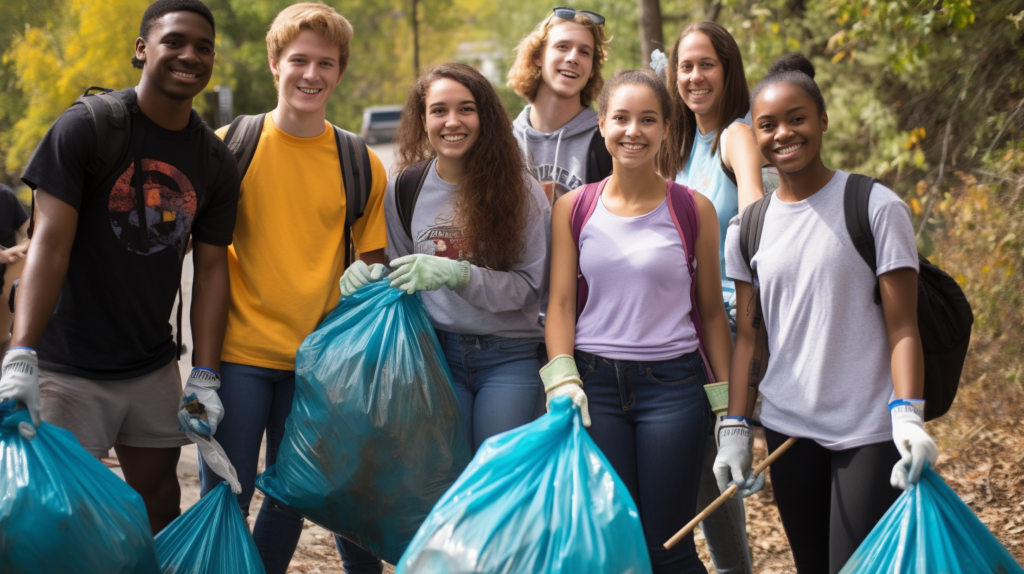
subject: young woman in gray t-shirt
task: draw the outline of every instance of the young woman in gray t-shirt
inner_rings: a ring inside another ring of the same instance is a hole
[[[768,336],[770,359],[759,389],[762,397],[761,419],[771,451],[792,436],[802,438],[771,467],[774,492],[799,573],[838,572],[908,483],[916,482],[926,461],[933,465],[939,452],[923,426],[923,354],[916,320],[917,254],[908,207],[889,188],[875,184],[868,207],[876,247],[877,275],[861,259],[846,229],[843,200],[847,173],[826,168],[819,154],[828,119],[811,63],[798,52],[779,59],[752,93],[753,127],[761,153],[778,170],[781,186],[769,200],[759,247],[753,258]],[[727,275],[735,281],[739,313],[737,342],[730,377],[730,411],[719,432],[720,450],[714,466],[721,490],[736,481],[743,497],[759,489],[764,480],[750,478],[752,434],[747,414],[747,379],[754,348],[752,273],[739,251],[739,227],[735,218],[726,236]],[[872,301],[876,282],[880,286],[881,306]]]

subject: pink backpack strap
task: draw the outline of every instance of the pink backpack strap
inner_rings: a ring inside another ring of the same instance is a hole
[[[695,249],[696,240],[699,235],[700,225],[699,213],[694,196],[694,190],[667,179],[667,199],[672,220],[683,242],[687,268],[690,278],[690,288],[691,320],[695,328],[701,353],[709,383],[717,381],[710,364],[703,336],[703,331],[697,305],[696,290],[696,260]]]
[[[609,178],[605,178],[603,181],[588,184],[583,187],[574,200],[570,216],[571,229],[574,242],[579,253],[580,238],[583,227],[593,214],[600,196]],[[576,318],[578,319],[587,301],[589,292],[587,283],[582,273],[578,262],[577,269],[577,309]]]

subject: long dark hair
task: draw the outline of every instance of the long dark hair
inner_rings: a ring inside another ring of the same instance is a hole
[[[715,22],[705,21],[691,24],[682,30],[672,48],[666,71],[666,83],[675,105],[677,119],[658,158],[659,171],[666,177],[673,178],[687,163],[693,148],[697,129],[695,113],[687,107],[679,92],[677,74],[679,62],[679,51],[682,40],[688,35],[698,32],[708,37],[723,68],[723,93],[718,105],[720,114],[712,149],[717,151],[722,133],[735,120],[743,117],[750,111],[750,93],[746,81],[741,53],[735,40],[725,28]]]
[[[426,112],[426,95],[429,88],[436,81],[447,78],[462,84],[471,92],[476,103],[479,120],[479,137],[467,154],[465,173],[456,186],[454,206],[456,223],[473,244],[473,264],[505,272],[521,260],[525,245],[524,229],[532,207],[526,166],[513,133],[510,119],[493,87],[486,78],[470,66],[459,63],[443,63],[433,67],[423,74],[411,90],[394,138],[398,151],[398,172],[415,163],[435,158],[437,154],[430,143],[422,122]]]

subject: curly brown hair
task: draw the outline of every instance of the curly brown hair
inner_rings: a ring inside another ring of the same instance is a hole
[[[510,119],[496,91],[487,79],[475,69],[463,63],[442,63],[431,68],[422,75],[410,91],[394,140],[398,151],[398,173],[414,164],[435,158],[437,154],[431,146],[424,126],[426,110],[426,96],[431,84],[442,79],[451,79],[465,86],[473,96],[479,118],[479,136],[466,158],[465,174],[455,187],[455,224],[463,229],[473,245],[473,263],[479,266],[505,272],[521,261],[526,241],[523,234],[532,206],[527,167],[514,137]]]
[[[542,57],[551,29],[558,24],[571,21],[581,25],[591,32],[595,40],[593,59],[593,75],[580,93],[581,105],[589,107],[603,87],[604,81],[601,72],[602,65],[608,59],[607,48],[608,41],[603,25],[599,25],[584,14],[578,12],[573,20],[562,19],[552,13],[535,27],[533,31],[522,39],[516,48],[516,57],[509,72],[507,85],[519,95],[531,103],[535,100],[541,81],[541,68],[536,65],[536,60]]]
[[[712,149],[717,151],[722,133],[734,120],[745,117],[750,108],[750,94],[745,76],[741,53],[735,40],[725,28],[715,22],[704,21],[691,24],[682,30],[672,47],[666,71],[666,83],[676,109],[676,121],[658,157],[659,171],[666,177],[674,177],[687,163],[693,148],[697,130],[695,114],[686,105],[679,92],[677,74],[679,63],[679,47],[684,38],[693,33],[701,33],[708,37],[723,67],[724,77],[723,93],[719,102],[719,117]]]

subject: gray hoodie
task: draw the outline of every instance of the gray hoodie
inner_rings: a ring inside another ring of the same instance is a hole
[[[492,270],[472,265],[469,284],[459,293],[444,287],[434,291],[421,291],[422,298],[435,328],[458,334],[487,335],[542,341],[544,334],[539,317],[541,302],[547,298],[548,266],[550,247],[550,206],[546,203],[539,184],[527,175],[534,204],[523,232],[527,240],[521,261],[506,272]],[[397,213],[395,178],[388,183],[385,198],[385,209],[389,260],[413,253],[421,253],[459,260],[470,259],[469,243],[460,229],[451,224],[455,214],[452,205],[455,186],[442,180],[436,172],[435,160],[430,166],[414,208],[411,228],[414,240],[406,235]]]
[[[513,123],[514,134],[525,157],[530,172],[541,184],[548,199],[552,203],[566,193],[587,183],[587,163],[589,147],[594,133],[598,126],[598,115],[590,108],[586,108],[562,128],[552,133],[540,132],[531,126],[529,117],[532,106],[528,104]]]

